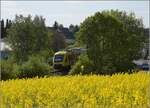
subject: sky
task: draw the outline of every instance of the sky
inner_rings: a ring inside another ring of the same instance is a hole
[[[35,15],[39,15],[43,16],[46,20],[46,24],[47,26],[51,26],[55,23],[53,22],[56,21],[61,24],[62,24],[66,27],[67,27],[71,24],[75,24],[79,25],[80,23],[84,21],[85,18],[89,16],[94,15],[95,12],[106,10],[115,9],[113,10],[117,9],[128,12],[128,13],[133,12],[134,12],[137,18],[142,18],[144,23],[145,27],[149,27],[149,1],[1,1],[1,19],[7,19],[7,18],[12,20],[14,19],[16,14],[18,15],[21,14],[24,16],[26,16],[29,14],[34,17]]]

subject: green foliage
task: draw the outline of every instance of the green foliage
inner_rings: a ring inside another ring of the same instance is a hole
[[[78,32],[77,37],[78,42],[82,45],[86,45],[87,49],[87,54],[89,58],[92,62],[93,64],[93,68],[95,68],[97,73],[98,71],[100,74],[104,74],[107,72],[109,73],[127,71],[128,71],[134,68],[133,67],[132,61],[140,57],[140,51],[143,46],[144,41],[143,32],[143,25],[141,19],[137,19],[134,14],[127,14],[126,12],[122,12],[117,10],[115,11],[112,10],[110,11],[97,12],[94,16],[89,17],[82,23],[80,27],[80,31]]]
[[[1,38],[6,38],[7,37],[7,33],[6,32],[11,26],[11,20],[6,19],[6,24],[5,21],[3,19],[1,20],[0,21],[1,26],[0,24],[1,28]]]
[[[1,38],[4,38],[5,36],[5,29],[4,24],[4,20],[2,20],[4,19],[0,20],[1,28]]]
[[[87,56],[87,54],[83,54],[79,56],[79,59],[72,68],[69,73],[71,75],[80,74],[84,75],[85,74],[91,74],[89,73],[94,72],[94,69],[91,67],[93,67],[92,63]]]
[[[38,76],[41,77],[47,75],[48,75],[51,70],[51,67],[46,63],[45,62],[42,57],[38,55],[37,56],[33,55],[35,56],[30,56],[28,61],[23,63],[21,67],[20,66],[20,71],[18,75],[19,78],[30,78]]]
[[[52,44],[52,49],[55,51],[57,51],[61,49],[64,49],[66,47],[65,36],[63,33],[56,32],[54,31],[52,35],[52,42],[51,46]]]
[[[40,52],[37,54],[33,54],[33,56],[39,56],[39,58],[43,59],[44,62],[48,63],[50,58],[52,58],[54,54],[53,50],[51,49],[49,50],[44,50]],[[29,58],[30,60],[30,57]]]
[[[5,80],[9,79],[16,78],[16,77],[18,70],[18,65],[14,63],[10,60],[1,60],[0,64],[1,68],[0,70],[1,72],[1,80]]]
[[[36,54],[44,50],[49,49],[50,49],[51,42],[50,37],[51,37],[51,33],[48,33],[48,31],[45,25],[45,21],[42,17],[36,16],[35,17],[32,21],[32,19],[30,15],[27,17],[23,17],[21,14],[20,16],[16,16],[15,20],[13,21],[11,26],[9,30],[8,31],[8,36],[7,41],[10,45],[13,50],[13,52],[14,56],[18,63],[22,62],[27,61],[28,57],[33,54]]]
[[[35,54],[29,57],[28,60],[29,61],[24,62],[21,64],[16,64],[16,61],[14,57],[12,56],[8,57],[10,58],[6,60],[1,60],[0,64],[1,66],[1,79],[4,80],[19,78],[26,78],[38,76],[41,77],[41,76],[50,75],[50,72],[53,71],[52,66],[51,67],[48,63],[48,58],[51,57],[53,52],[49,53],[51,51],[41,51],[39,54]]]

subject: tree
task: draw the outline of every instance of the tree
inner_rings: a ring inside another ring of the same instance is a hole
[[[74,33],[78,32],[79,31],[79,27],[80,26],[71,24],[69,27],[69,31],[73,32]]]
[[[74,33],[79,31],[79,26],[77,25],[75,25],[74,29]]]
[[[64,49],[66,45],[65,41],[65,37],[63,33],[58,32],[54,31],[53,34],[52,43],[52,47],[54,51],[57,51],[61,49]]]
[[[77,35],[78,36],[77,38],[78,42],[82,45],[86,45],[87,49],[87,53],[89,58],[93,63],[95,67],[95,71],[102,74],[117,72],[124,72],[133,69],[133,63],[131,62],[141,56],[140,55],[139,51],[143,46],[144,37],[143,39],[143,33],[142,28],[143,30],[143,25],[141,21],[141,19],[137,19],[133,14],[127,15],[126,12],[114,11],[112,10],[110,11],[97,12],[94,16],[89,17],[81,24],[80,29]]]
[[[21,14],[20,16],[16,16],[16,17],[11,26],[9,30],[8,31],[8,36],[7,41],[10,45],[13,50],[14,58],[15,58],[17,62],[22,63],[24,61],[28,60],[28,57],[33,54],[37,54],[41,52],[50,48],[50,40],[48,32],[46,27],[45,26],[45,20],[41,17],[37,16],[32,20],[30,15],[27,17],[23,17]]]
[[[76,34],[79,30],[79,26],[77,25],[70,24],[69,28],[69,32],[73,34],[73,37],[71,38],[75,38]]]
[[[32,44],[34,44],[34,49],[35,47],[34,51],[37,52],[41,51],[45,49],[50,48],[50,37],[48,35],[48,31],[45,25],[45,19],[40,16],[35,16],[34,20],[33,21],[33,28],[34,26],[33,30],[34,28],[35,38],[37,38],[33,41],[36,41]]]
[[[1,38],[4,38],[5,37],[4,30],[5,30],[4,25],[4,20],[2,18],[1,23]]]
[[[70,29],[68,30],[72,32],[74,28],[74,25],[72,24],[70,24],[69,28]]]
[[[55,30],[57,30],[59,26],[58,22],[56,21],[55,21],[53,26]]]
[[[8,20],[7,18],[6,23],[6,29],[9,28],[10,28],[11,24],[11,20]]]
[[[144,59],[148,59],[149,53],[149,36],[150,30],[149,32],[150,29],[149,28],[145,28],[144,31],[144,35],[146,39],[145,44],[143,49],[145,49],[145,52]]]
[[[7,36],[7,31],[9,30],[7,30],[9,26],[9,21],[10,20],[6,19],[6,24],[4,32],[6,38]]]
[[[6,19],[6,26],[5,26],[3,18],[0,22],[1,24],[1,38],[3,38],[7,37],[7,31],[11,26],[11,20]]]
[[[64,28],[63,25],[64,24],[60,24],[58,27],[59,30],[62,30]]]
[[[10,28],[12,24],[11,20],[7,19],[6,20],[6,24],[4,32],[6,38],[8,34],[8,32],[7,32],[9,28]]]

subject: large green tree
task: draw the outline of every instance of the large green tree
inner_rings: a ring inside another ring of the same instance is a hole
[[[16,16],[15,20],[13,21],[11,26],[9,30],[8,31],[8,35],[7,40],[13,50],[13,52],[14,56],[17,61],[18,62],[22,62],[27,60],[29,56],[33,54],[37,54],[41,52],[42,51],[46,50],[50,48],[50,32],[49,34],[45,25],[45,20],[41,17],[37,16],[36,15],[32,21],[32,19],[30,15],[27,17],[23,17],[21,14],[20,16]]]
[[[4,35],[4,29],[5,31],[4,25],[4,21],[3,19],[0,21],[1,23],[0,22],[1,26],[1,38],[2,38],[6,37]]]
[[[80,44],[85,45],[86,45],[87,49],[87,53],[89,58],[93,63],[95,67],[94,68],[96,72],[104,74],[108,72],[109,73],[125,71],[129,71],[129,70],[133,69],[133,65],[132,61],[137,58],[140,57],[140,51],[143,46],[144,39],[143,36],[143,26],[142,21],[141,19],[137,19],[133,13],[129,14],[125,13],[127,12],[118,11],[110,10],[112,11],[108,11],[98,12],[93,16],[86,18],[84,22],[81,24],[80,29],[77,35],[77,39]]]
[[[52,44],[52,49],[55,51],[59,51],[60,49],[64,49],[66,47],[65,36],[64,34],[60,32],[54,31],[52,37],[52,42],[51,46]]]

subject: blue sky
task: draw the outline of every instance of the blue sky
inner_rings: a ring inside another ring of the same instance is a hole
[[[71,24],[79,24],[84,21],[85,18],[94,14],[95,12],[105,10],[115,9],[124,10],[128,12],[134,12],[138,18],[142,18],[144,23],[145,27],[149,27],[149,1],[1,1],[1,18],[7,19],[5,18],[14,19],[15,14],[22,14],[25,16],[27,16],[29,14],[33,15],[31,16],[39,15],[43,16],[46,20],[46,25],[48,26],[52,26],[55,20],[67,27]]]

